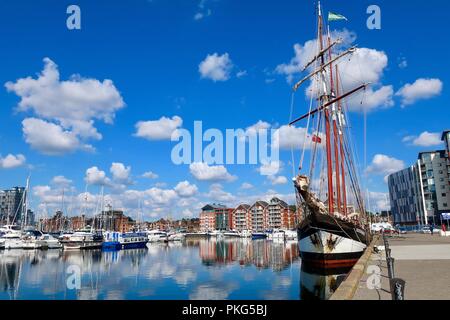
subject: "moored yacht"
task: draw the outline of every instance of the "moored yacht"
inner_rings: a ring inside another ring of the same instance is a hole
[[[20,226],[15,225],[6,225],[2,227],[0,227],[0,232],[2,235],[1,237],[4,241],[4,248],[7,249],[22,249],[23,245],[23,242],[21,238],[22,235]]]
[[[283,230],[279,230],[275,229],[276,230],[271,230],[271,231],[266,233],[268,241],[269,240],[279,240],[284,241],[286,237],[285,238],[285,233]]]
[[[238,232],[234,230],[229,230],[231,231],[227,231],[223,233],[224,238],[225,237],[229,237],[233,238],[233,237],[235,238],[240,237],[240,236],[239,232]]]
[[[249,230],[242,230],[240,233],[240,237],[243,238],[251,238],[252,236],[252,232]]]
[[[103,243],[102,248],[107,249],[117,249],[115,250],[123,249],[138,248],[142,248],[146,247],[147,242],[149,241],[146,233],[140,232],[128,232],[124,233],[118,232],[106,232],[104,235],[104,239]]]
[[[167,237],[167,240],[170,241],[182,241],[185,237],[185,233],[181,232],[175,232],[173,233],[169,233]]]
[[[22,249],[26,250],[47,249],[47,242],[42,239],[43,235],[43,233],[39,231],[30,229],[25,231],[21,238],[22,244]]]
[[[154,243],[155,242],[166,242],[168,239],[167,233],[163,231],[157,230],[149,230],[151,231],[146,231],[148,242]]]
[[[266,239],[267,236],[266,233],[262,232],[253,232],[252,235],[252,239],[256,240],[259,239]]]
[[[220,239],[224,236],[224,233],[222,231],[218,230],[214,230],[214,231],[209,232],[209,237]]]
[[[41,240],[45,242],[48,249],[62,249],[63,247],[61,243],[56,238],[49,234],[43,234],[41,238]]]
[[[102,248],[103,238],[101,234],[84,231],[78,231],[72,234],[62,234],[60,241],[64,248],[64,250],[79,250],[94,249],[98,249]]]

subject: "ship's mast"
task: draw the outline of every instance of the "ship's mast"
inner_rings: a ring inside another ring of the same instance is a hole
[[[347,213],[347,196],[346,191],[345,170],[345,155],[343,143],[344,143],[343,139],[343,135],[342,128],[340,128],[339,137],[340,159],[341,157],[341,172],[342,188],[342,192],[343,208],[342,212],[346,217]],[[338,96],[340,91],[339,84],[340,86],[339,79],[338,67],[336,64],[336,93]],[[342,110],[341,101],[338,101],[338,110],[341,115]]]
[[[328,205],[321,207],[307,189],[302,189],[305,185],[308,189],[313,175],[315,158],[314,153],[311,159],[311,164],[309,180],[303,180],[307,176],[299,175],[297,182],[297,189],[312,210],[324,213],[348,216],[348,191],[354,192],[354,201],[364,215],[364,204],[362,200],[357,175],[353,161],[351,143],[345,136],[345,112],[340,101],[368,87],[370,83],[364,83],[349,91],[340,93],[340,82],[338,66],[338,60],[356,51],[355,46],[333,55],[334,48],[337,44],[342,43],[342,39],[332,40],[329,26],[324,33],[325,26],[320,1],[318,1],[317,10],[318,17],[317,40],[317,53],[304,67],[302,71],[306,70],[316,62],[316,66],[311,73],[296,83],[293,87],[294,92],[307,81],[316,78],[318,85],[318,106],[314,109],[309,108],[309,112],[289,123],[290,126],[308,117],[308,121],[318,113],[317,127],[318,133],[322,123],[325,136],[325,142],[327,182],[327,195]],[[321,139],[313,139],[315,149]],[[347,190],[347,181],[352,189]],[[308,181],[303,186],[301,181]],[[326,38],[324,43],[324,35]]]
[[[333,174],[332,160],[331,151],[331,140],[330,119],[330,115],[329,111],[326,107],[324,110],[325,122],[326,147],[326,151],[328,184],[328,212],[331,213],[334,211],[333,182],[332,178]],[[323,93],[319,97],[321,104],[326,105],[329,101],[329,97],[326,82],[326,72],[324,67],[325,63],[325,59],[324,55],[321,55],[320,60],[320,67],[321,71],[320,75],[323,88]],[[323,19],[321,11],[320,0],[318,3],[318,37],[320,52],[324,51],[323,50]]]

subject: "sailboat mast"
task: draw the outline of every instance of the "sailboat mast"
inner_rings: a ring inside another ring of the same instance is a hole
[[[344,144],[343,138],[343,134],[342,129],[341,127],[341,132],[339,133],[339,137],[340,159],[341,170],[342,190],[342,194],[343,208],[342,213],[347,216],[347,198],[346,191],[345,170],[345,156],[343,142]],[[339,97],[340,86],[339,79],[338,67],[337,65],[335,66],[336,72],[336,92]],[[340,114],[342,112],[342,108],[341,103],[342,102],[338,101],[338,110]]]
[[[333,172],[332,164],[331,147],[331,139],[330,118],[329,111],[326,107],[324,110],[325,119],[326,151],[327,160],[328,190],[328,210],[331,215],[334,209],[333,188],[333,182],[332,178]],[[318,24],[319,22],[318,31],[318,39],[320,47],[320,51],[324,50],[323,49],[323,20],[321,11],[320,0],[318,6]],[[326,85],[325,74],[325,70],[322,69],[322,76],[322,83],[324,91],[320,98],[322,104],[326,104],[329,100]],[[325,61],[323,54],[320,60],[322,68],[324,67]]]
[[[332,109],[333,117],[332,115],[333,127],[333,139],[334,155],[335,177],[336,194],[337,204],[337,212],[340,213],[341,211],[341,199],[340,176],[339,160],[338,141],[337,115],[336,104],[332,104]],[[333,70],[333,66],[331,62],[330,66],[330,78],[331,96],[335,97],[334,83]],[[328,27],[328,44],[330,49],[328,51],[329,57],[330,62],[332,59],[331,40],[331,36],[329,26]]]

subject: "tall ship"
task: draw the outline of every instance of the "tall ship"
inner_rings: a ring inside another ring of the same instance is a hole
[[[309,110],[303,115],[290,121],[290,126],[301,122],[305,125],[304,136],[297,138],[304,139],[298,174],[293,180],[296,194],[297,204],[303,211],[303,218],[297,228],[300,254],[303,264],[319,268],[340,268],[353,266],[364,252],[370,239],[363,194],[360,187],[359,176],[355,160],[354,146],[349,121],[347,99],[356,94],[362,94],[370,83],[359,83],[353,88],[343,88],[339,66],[344,59],[347,65],[352,63],[351,55],[358,51],[357,47],[345,44],[342,39],[334,37],[323,16],[320,1],[317,7],[317,32],[315,51],[302,71],[306,75],[293,86],[294,93],[304,84],[309,83],[310,87],[306,91],[310,99]],[[343,16],[329,13],[328,22],[342,18]],[[309,148],[309,159],[305,159],[305,152]],[[309,160],[309,165],[303,165]]]

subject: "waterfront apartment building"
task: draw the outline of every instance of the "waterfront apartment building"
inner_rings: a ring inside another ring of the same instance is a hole
[[[251,216],[251,228],[252,232],[263,232],[268,229],[268,221],[269,205],[267,202],[263,201],[257,201],[250,207],[249,211]]]
[[[449,173],[447,167],[448,157],[445,151],[440,151],[420,153],[418,163],[421,182],[422,194],[425,211],[425,216],[428,220],[432,219],[433,223],[440,224],[441,220],[441,214],[450,212],[450,194]]]
[[[227,208],[225,205],[213,203],[215,204],[209,204],[203,207],[200,216],[200,231],[204,232],[216,230],[228,230],[233,229],[233,225],[232,216],[233,209]]]
[[[393,174],[388,177],[389,192],[394,224],[409,225],[420,223],[425,224],[431,223],[442,224],[442,214],[450,212],[450,166],[449,151],[450,131],[445,131],[442,136],[445,146],[445,150],[441,150],[424,152],[419,153],[417,163],[409,168]]]
[[[25,187],[14,187],[14,188],[7,190],[0,191],[0,225],[17,223],[21,223],[23,209],[23,205],[26,201],[25,196],[26,198]]]
[[[220,204],[209,204],[203,207],[200,216],[200,230],[203,232],[218,230],[235,230],[239,231],[248,230],[252,232],[263,232],[269,229],[294,229],[298,223],[298,215],[296,211],[291,209],[288,204],[284,201],[274,197],[269,202],[258,200],[253,205],[243,204],[238,205],[236,208],[232,209]]]
[[[233,210],[232,215],[233,225],[235,230],[240,231],[247,230],[251,230],[252,221],[251,219],[250,210],[249,212],[250,205],[246,204],[241,204]]]

